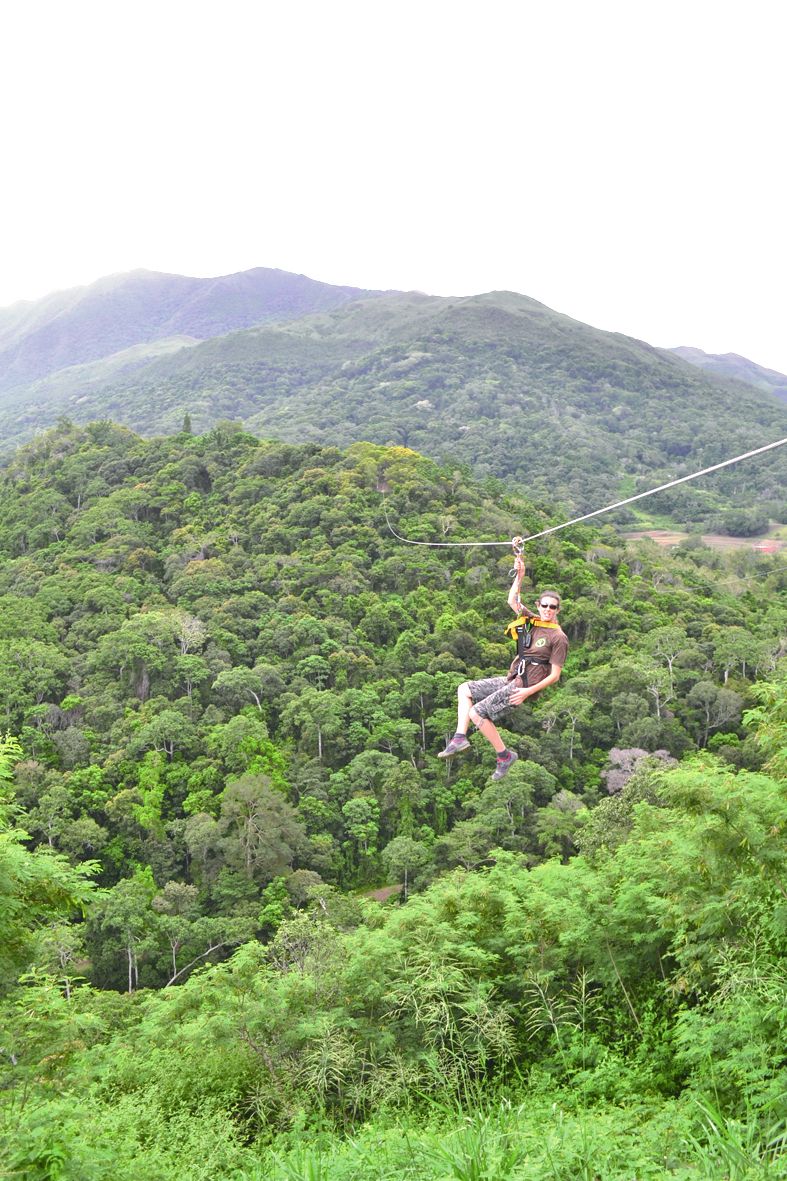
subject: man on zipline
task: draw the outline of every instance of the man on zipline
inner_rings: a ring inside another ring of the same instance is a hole
[[[508,602],[518,619],[506,629],[517,638],[518,653],[507,675],[465,682],[458,687],[458,719],[456,732],[438,758],[450,758],[471,746],[466,735],[471,720],[483,737],[492,744],[497,754],[496,767],[491,779],[498,780],[505,776],[519,756],[515,751],[507,749],[494,723],[508,708],[515,707],[559,680],[568,650],[568,639],[557,622],[560,605],[560,595],[549,589],[540,594],[537,617],[525,613],[520,598],[520,589],[525,570],[522,554],[516,554],[514,579],[508,597]]]

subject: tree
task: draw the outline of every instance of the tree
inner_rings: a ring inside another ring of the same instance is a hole
[[[701,730],[698,741],[700,746],[707,746],[710,731],[728,723],[736,724],[740,719],[744,699],[738,694],[730,690],[722,688],[709,681],[700,681],[690,690],[686,701],[699,713]]]
[[[137,753],[151,749],[156,753],[166,755],[167,761],[171,762],[177,750],[187,753],[197,745],[197,732],[192,722],[176,709],[164,709],[137,731],[129,745],[130,753]]]
[[[150,867],[137,870],[133,877],[122,880],[108,891],[97,904],[91,919],[91,927],[114,938],[116,947],[125,956],[127,969],[127,990],[130,995],[139,985],[139,966],[140,956],[151,947],[151,937],[154,931],[154,914],[150,905],[156,892]]]
[[[421,744],[421,749],[425,752],[427,748],[426,727],[426,720],[433,708],[436,699],[437,689],[435,678],[423,672],[415,672],[405,680],[402,690],[402,697],[404,704],[414,710],[420,730]]]
[[[65,825],[59,835],[59,844],[62,851],[77,864],[101,853],[109,839],[109,833],[107,829],[95,821],[92,817],[82,815],[72,820]]]
[[[400,836],[393,839],[385,848],[381,854],[388,873],[394,880],[403,879],[403,897],[406,902],[408,895],[408,880],[410,873],[428,864],[431,858],[430,850],[420,841],[414,840],[406,836]]]
[[[283,731],[298,734],[303,742],[316,744],[317,759],[322,763],[324,750],[324,740],[336,737],[342,730],[343,726],[340,705],[334,692],[328,690],[322,691],[309,686],[302,691],[299,696],[289,701],[281,712],[281,724]]]
[[[29,811],[27,820],[31,831],[44,839],[50,848],[59,847],[59,839],[74,815],[74,802],[68,789],[62,781],[56,781],[39,795],[37,805]]]
[[[223,793],[218,828],[221,835],[221,847],[228,865],[241,870],[250,879],[262,885],[291,869],[296,860],[307,853],[309,846],[305,831],[295,811],[279,793],[273,790],[267,776],[247,774],[231,781]]]
[[[533,789],[517,766],[517,774],[510,774],[502,781],[490,783],[484,790],[479,800],[473,806],[478,817],[484,818],[489,822],[494,817],[497,839],[506,848],[519,848],[518,837],[522,836],[530,826],[533,813]],[[553,776],[547,776],[550,780],[554,781]]]
[[[35,947],[35,955],[36,965],[55,976],[62,985],[67,1000],[71,1000],[73,985],[77,977],[72,973],[78,961],[85,958],[84,925],[62,922],[52,922],[38,932]]]
[[[573,761],[578,729],[588,724],[592,714],[592,703],[588,698],[582,697],[571,689],[567,689],[553,693],[549,699],[538,711],[538,715],[548,733],[559,720],[565,723],[564,736],[568,735],[568,753],[569,761]]]
[[[746,676],[746,665],[752,654],[752,641],[750,633],[744,628],[734,626],[722,629],[714,644],[713,651],[714,665],[720,668],[723,674],[723,682],[726,687],[731,670],[740,664],[742,671],[742,676]]]
[[[555,795],[551,803],[537,810],[535,826],[540,845],[548,857],[558,855],[565,860],[576,850],[574,838],[579,828],[580,814],[585,807],[581,799],[572,792],[562,790]]]
[[[214,681],[212,687],[220,699],[224,699],[236,705],[243,704],[252,699],[258,710],[262,713],[263,678],[261,674],[251,669],[243,667],[236,667],[222,671]]]
[[[669,679],[669,698],[673,697],[675,693],[674,672],[676,664],[692,647],[691,643],[684,628],[671,624],[658,627],[649,632],[644,638],[645,651],[650,653],[667,667]]]
[[[198,891],[194,885],[174,881],[166,882],[165,888],[153,897],[151,903],[153,910],[161,916],[159,926],[166,938],[170,948],[172,973],[168,983],[172,984],[179,974],[177,956],[192,934],[193,921],[199,913]]]
[[[222,838],[219,823],[215,817],[205,812],[196,812],[186,821],[184,829],[184,839],[191,861],[191,874],[204,885],[212,879],[222,863],[220,855]]]
[[[0,991],[12,981],[16,973],[25,966],[32,952],[35,931],[57,920],[85,910],[94,890],[91,879],[99,867],[93,862],[85,862],[77,868],[72,867],[65,858],[43,847],[32,852],[23,847],[28,834],[16,826],[13,808],[9,801],[14,766],[19,760],[21,749],[17,740],[10,737],[0,738]]]
[[[91,658],[91,663],[95,669],[115,676],[121,685],[128,683],[139,700],[146,701],[151,694],[151,678],[163,673],[170,668],[176,652],[175,623],[172,615],[164,612],[151,612],[133,617],[124,622],[118,630],[103,636]]]
[[[286,794],[287,788],[284,759],[274,744],[270,741],[268,727],[261,716],[253,714],[251,706],[246,706],[245,712],[232,718],[226,723],[217,725],[209,731],[205,744],[207,751],[212,757],[220,759],[227,772],[236,775],[249,771],[268,775],[273,786]]]
[[[759,705],[743,714],[745,724],[753,729],[755,741],[766,756],[765,770],[776,778],[787,779],[787,663],[782,662],[779,674],[771,681],[755,685],[752,692]]]
[[[492,849],[500,844],[500,834],[507,832],[507,818],[505,812],[498,808],[472,818],[458,821],[448,833],[438,839],[435,845],[435,861],[440,868],[452,868],[458,865],[468,871],[475,870],[486,861]]]
[[[181,656],[184,656],[196,649],[202,648],[208,635],[207,626],[200,620],[186,611],[175,613],[173,621],[175,638],[179,644]]]
[[[657,719],[661,719],[664,705],[668,703],[674,695],[674,686],[671,667],[668,682],[663,669],[653,666],[645,668],[643,677],[647,691],[654,700]]]
[[[65,686],[69,667],[66,657],[56,646],[31,638],[13,638],[5,640],[0,639],[0,705],[4,712],[7,725],[20,720],[24,710],[35,704],[54,699],[59,699]]]
[[[185,689],[190,705],[194,690],[209,680],[212,674],[206,662],[202,657],[192,654],[187,654],[176,657],[174,664],[180,682]]]
[[[349,847],[355,849],[357,860],[361,867],[368,867],[377,854],[377,839],[379,832],[379,806],[376,800],[367,796],[360,796],[349,799],[342,807],[342,814],[347,832],[350,838]]]
[[[331,666],[325,658],[314,653],[298,661],[297,670],[298,675],[320,690],[324,690],[329,683],[331,675]]]

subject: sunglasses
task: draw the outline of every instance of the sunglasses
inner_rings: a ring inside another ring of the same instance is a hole
[[[542,608],[550,610],[557,610],[560,604],[556,603],[545,603],[543,602],[538,605]]]

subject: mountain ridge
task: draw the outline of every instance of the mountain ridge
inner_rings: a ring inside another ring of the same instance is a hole
[[[100,278],[91,284],[54,293],[35,301],[22,301],[0,310],[0,392],[17,389],[67,367],[95,361],[134,346],[181,335],[203,339],[273,320],[296,317],[360,297],[373,298],[378,292],[353,287],[332,285],[274,268],[258,268],[205,279],[140,269]]]
[[[742,381],[758,389],[766,390],[787,403],[787,375],[760,365],[750,359],[735,353],[709,354],[700,349],[687,346],[681,346],[668,350],[691,364],[722,378]]]
[[[65,413],[76,421],[111,419],[147,434],[177,433],[187,412],[194,430],[201,432],[228,418],[261,437],[342,447],[357,441],[404,445],[441,462],[464,464],[480,477],[527,482],[538,497],[559,498],[569,509],[587,511],[641,489],[684,475],[787,434],[784,405],[744,384],[713,378],[670,352],[626,336],[593,328],[517,293],[488,293],[467,297],[439,297],[410,292],[351,301],[311,315],[225,334],[88,384],[78,373],[75,387],[46,381],[0,414],[0,426],[19,440]],[[783,458],[772,455],[731,478],[720,472],[707,489],[689,486],[678,496],[661,495],[673,520],[716,525],[733,489],[742,507],[768,519],[785,520]]]
[[[247,292],[266,285],[278,294],[280,318],[200,340],[179,335],[115,350],[110,356],[58,371],[0,398],[0,429],[8,445],[21,442],[64,415],[78,422],[112,419],[147,435],[177,434],[187,416],[195,431],[202,432],[230,419],[261,437],[342,447],[358,441],[406,446],[440,462],[464,465],[479,477],[526,483],[540,499],[559,500],[569,512],[585,511],[708,466],[787,434],[784,402],[752,386],[706,372],[672,352],[631,337],[594,328],[521,294],[505,291],[450,297],[402,291],[350,298],[357,290],[325,287],[281,273],[259,272],[228,283],[238,302],[230,317],[235,323],[247,307]],[[774,454],[736,471],[658,498],[672,525],[698,523],[707,531],[726,531],[724,514],[738,509],[736,532],[763,530],[770,520],[787,521],[785,455]],[[176,311],[159,301],[160,322],[170,329],[183,308],[194,315],[176,276]],[[134,303],[148,280],[144,274],[118,280],[122,297]],[[282,314],[304,295],[329,304],[302,316]],[[197,303],[227,303],[221,277],[218,288],[195,288]],[[627,524],[643,518],[630,513]]]

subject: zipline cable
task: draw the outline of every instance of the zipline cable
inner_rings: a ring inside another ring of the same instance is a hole
[[[787,443],[787,437],[710,466],[686,476],[678,478],[641,493],[629,497],[560,524],[522,538],[514,539],[522,546],[527,543],[624,506],[638,500],[668,489],[781,446]],[[394,529],[389,518],[385,498],[383,504],[388,528],[397,539],[407,544],[431,547],[476,547],[511,546],[512,541],[485,541],[439,542],[422,541],[405,538]]]
[[[733,575],[728,578],[716,580],[721,583],[742,582],[750,581],[755,577],[759,580],[787,571],[787,565],[775,568],[758,570],[756,573],[752,573],[739,575]]]

